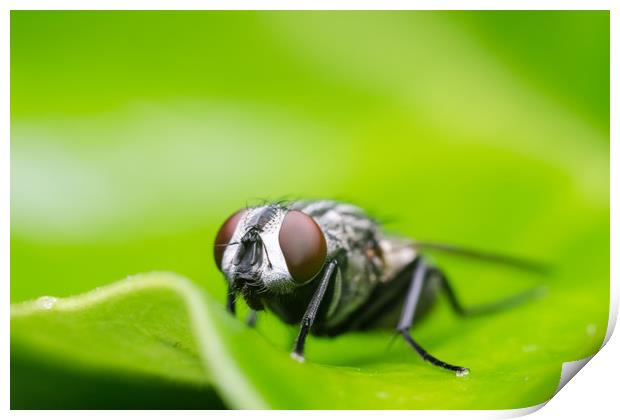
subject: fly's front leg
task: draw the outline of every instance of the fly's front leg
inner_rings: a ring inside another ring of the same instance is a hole
[[[227,294],[227,302],[226,306],[227,310],[233,317],[236,313],[236,296],[234,292],[230,286],[229,286]],[[255,327],[257,320],[257,312],[254,310],[250,310],[247,317],[246,324],[250,327]]]
[[[302,319],[299,333],[295,343],[294,349],[291,355],[293,358],[299,361],[304,361],[304,353],[305,341],[316,316],[318,310],[331,279],[335,273],[337,268],[337,261],[334,259],[328,263],[317,288],[306,310]]]
[[[246,323],[248,326],[253,328],[256,326],[257,320],[257,311],[253,310],[250,310],[247,318]]]
[[[405,300],[403,308],[397,328],[398,332],[413,349],[425,360],[436,366],[453,371],[459,376],[463,376],[469,374],[469,369],[444,362],[431,355],[412,338],[409,331],[412,326],[416,309],[419,302],[422,290],[425,282],[433,273],[423,260],[419,260],[413,272],[412,278]]]
[[[233,315],[235,315],[236,311],[235,302],[236,296],[234,291],[230,285],[229,284],[227,295],[227,303],[226,307],[228,312]]]

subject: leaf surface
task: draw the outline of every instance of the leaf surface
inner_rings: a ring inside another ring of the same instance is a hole
[[[221,306],[189,281],[179,276],[165,273],[151,273],[133,277],[85,294],[52,302],[47,298],[12,306],[12,354],[19,355],[22,348],[61,363],[80,366],[85,369],[201,388],[210,383],[230,407],[243,408],[518,408],[536,404],[551,396],[559,377],[560,364],[556,357],[540,357],[537,353],[538,347],[544,344],[545,321],[526,330],[522,326],[527,316],[544,312],[549,298],[545,297],[503,314],[484,319],[468,320],[455,319],[442,305],[416,331],[415,336],[432,352],[442,358],[464,364],[472,369],[472,373],[463,379],[425,364],[400,340],[388,350],[391,334],[378,332],[352,334],[333,339],[310,338],[306,363],[299,363],[289,357],[285,328],[279,327],[268,317],[258,332],[226,314]],[[527,334],[505,335],[507,329],[524,330]]]

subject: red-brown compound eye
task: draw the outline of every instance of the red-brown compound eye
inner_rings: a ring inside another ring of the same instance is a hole
[[[226,246],[230,241],[242,216],[243,216],[246,210],[239,210],[228,218],[222,225],[217,234],[214,245],[214,256],[216,264],[219,270],[221,270],[221,266],[224,253],[227,247]]]
[[[325,262],[327,252],[327,248],[325,238],[320,228],[317,224],[310,216],[298,211],[289,211],[285,217],[282,223],[279,234],[279,243],[288,269],[294,281],[301,284],[313,278],[321,269]]]

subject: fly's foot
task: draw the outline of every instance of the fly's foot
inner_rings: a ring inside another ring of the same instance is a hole
[[[456,370],[456,376],[459,377],[464,377],[468,375],[469,375],[470,371],[468,368],[458,368],[460,369]]]
[[[304,355],[296,352],[292,352],[291,355],[292,358],[297,361],[301,363],[303,363],[305,360]]]

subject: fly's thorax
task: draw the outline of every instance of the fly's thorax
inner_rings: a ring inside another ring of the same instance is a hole
[[[329,327],[343,321],[366,301],[376,286],[384,277],[383,272],[385,268],[382,249],[379,244],[383,237],[382,233],[377,223],[358,207],[350,204],[327,200],[308,201],[292,203],[292,207],[311,215],[321,227],[327,239],[329,258],[342,259],[343,263],[339,266],[338,275],[333,281],[333,293],[329,299],[326,319],[319,320],[319,324]]]

